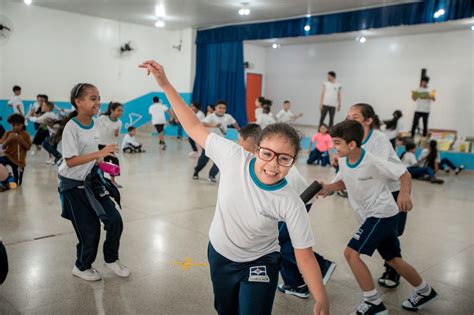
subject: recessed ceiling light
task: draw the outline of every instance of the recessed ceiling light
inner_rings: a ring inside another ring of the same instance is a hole
[[[246,3],[244,3],[242,7],[238,12],[239,12],[239,15],[244,16],[249,15],[250,13],[250,9],[248,8],[248,4]]]
[[[434,18],[436,19],[444,15],[445,14],[445,10],[444,9],[440,9],[434,13]]]
[[[272,48],[276,49],[280,47],[280,44],[276,43],[273,43],[272,46]]]
[[[27,5],[31,5],[32,4],[32,0],[24,0],[24,3]]]
[[[165,22],[162,20],[158,20],[155,24],[156,27],[159,28],[163,28],[165,26]]]
[[[365,43],[367,41],[366,37],[362,36],[359,36],[355,38],[356,41],[360,43]]]
[[[470,30],[473,31],[474,31],[474,25],[472,25],[471,27],[470,25]]]
[[[310,25],[306,25],[305,24],[304,29],[306,32],[310,31],[311,27]]]

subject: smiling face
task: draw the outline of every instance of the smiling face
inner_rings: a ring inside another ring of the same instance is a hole
[[[283,166],[278,163],[276,155],[269,161],[262,160],[257,153],[254,172],[258,178],[263,184],[270,185],[274,184],[283,179],[288,173],[291,166]],[[259,147],[262,148],[268,149],[278,154],[284,154],[294,158],[296,154],[295,148],[288,138],[282,135],[274,134],[275,135],[270,135],[261,140]]]
[[[223,116],[226,112],[227,106],[224,104],[217,104],[215,108],[215,114],[218,116]]]
[[[112,110],[111,115],[110,115],[112,119],[117,119],[121,117],[122,117],[123,113],[123,106],[119,106],[114,110]]]
[[[76,99],[76,103],[78,112],[91,117],[98,113],[100,106],[100,95],[98,90],[94,87],[86,87],[83,96]]]
[[[365,119],[360,108],[357,106],[352,106],[349,111],[349,112],[347,116],[347,120],[353,120],[357,121],[363,125],[364,129],[365,130],[369,130],[371,127],[372,122],[372,118]]]
[[[336,150],[338,158],[339,157],[346,157],[353,150],[357,148],[355,141],[350,141],[352,142],[348,143],[343,139],[338,137],[333,137],[332,139],[334,147],[335,151]]]

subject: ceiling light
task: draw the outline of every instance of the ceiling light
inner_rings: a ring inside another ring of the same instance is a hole
[[[159,28],[163,28],[165,26],[165,22],[162,20],[158,20],[155,24],[156,27]]]
[[[472,25],[471,27],[470,25],[470,30],[473,31],[474,31],[474,25]]]
[[[367,39],[365,39],[367,38],[363,36],[359,36],[355,38],[356,41],[360,43],[365,43]]]
[[[32,0],[24,0],[24,3],[27,5],[31,5],[32,4]]]
[[[161,18],[165,17],[166,13],[165,15],[165,9],[164,4],[158,4],[160,5],[156,5],[155,10],[155,14],[157,17],[161,17]]]
[[[304,29],[306,32],[310,31],[311,27],[310,25],[306,25],[305,24]]]
[[[243,4],[242,8],[238,11],[240,16],[245,16],[250,14],[250,10],[247,5],[249,4],[244,3],[246,4]]]
[[[280,44],[276,43],[273,43],[272,46],[272,48],[276,49],[280,47]]]
[[[444,15],[445,14],[445,10],[444,9],[440,9],[434,13],[434,18],[436,19]]]

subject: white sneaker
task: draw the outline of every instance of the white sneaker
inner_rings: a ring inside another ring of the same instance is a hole
[[[111,270],[117,275],[120,277],[129,277],[131,273],[130,269],[126,266],[122,264],[121,264],[119,260],[116,261],[112,263],[104,263],[104,267],[105,266]]]
[[[54,165],[54,159],[49,159],[45,161],[45,164],[50,165]]]
[[[89,281],[98,281],[102,279],[102,278],[99,272],[93,268],[88,269],[83,271],[79,270],[75,265],[72,271],[72,274],[77,277],[84,280]]]
[[[36,151],[34,150],[31,151],[31,156],[35,156],[36,155]]]

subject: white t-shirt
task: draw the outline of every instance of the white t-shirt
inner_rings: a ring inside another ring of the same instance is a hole
[[[327,81],[322,84],[325,88],[325,90],[323,100],[323,105],[335,107],[338,105],[338,93],[341,89],[342,87],[340,83],[336,82],[333,83],[329,81]]]
[[[50,111],[51,112],[46,112],[37,117],[33,116],[31,117],[27,117],[30,121],[35,123],[42,124],[46,123],[49,120],[57,120],[58,118],[58,117],[54,112]]]
[[[12,106],[14,113],[19,113],[23,115],[25,115],[25,112],[24,105],[20,97],[15,95],[8,101],[8,105],[11,106]],[[21,108],[21,113],[20,111]]]
[[[416,111],[418,112],[429,113],[430,111],[431,103],[431,99],[424,99],[418,98],[416,101]],[[416,91],[416,92],[420,93],[428,93],[429,95],[430,91],[429,88],[427,88],[419,87]]]
[[[195,113],[195,114],[200,121],[203,121],[205,118],[206,117],[202,111],[198,110],[199,111]]]
[[[412,152],[405,152],[403,155],[402,161],[406,167],[410,167],[415,166],[418,164],[418,161],[415,154]]]
[[[114,120],[116,121],[111,120],[110,116],[106,115],[102,115],[98,117],[99,133],[99,143],[103,145],[113,144],[117,144],[118,137],[115,134],[115,132],[118,128],[119,134],[122,127],[122,122],[120,119]]]
[[[224,137],[227,132],[228,125],[231,125],[236,123],[236,121],[231,115],[226,113],[222,116],[219,116],[214,113],[211,114],[206,116],[203,122],[209,124],[216,125],[214,124],[220,123],[220,127],[213,128],[209,128],[210,131]]]
[[[384,133],[377,130],[372,129],[369,134],[365,141],[362,143],[362,147],[368,152],[374,155],[390,162],[404,167],[404,164],[400,160],[387,137]],[[400,191],[400,183],[398,179],[397,180],[389,181],[388,186],[391,192]]]
[[[261,106],[260,108],[256,108],[255,111],[255,116],[257,122],[259,118],[263,113],[263,109]]]
[[[121,150],[130,146],[131,145],[135,146],[136,147],[140,145],[140,144],[137,140],[136,142],[135,136],[131,136],[131,135],[127,133],[124,137],[122,141]]]
[[[386,129],[383,131],[389,140],[395,139],[401,133],[403,128],[403,125],[400,118],[397,122],[396,128],[392,130],[393,129]]]
[[[221,173],[215,214],[209,232],[210,240],[216,251],[228,259],[235,262],[249,262],[270,253],[279,251],[277,223],[285,220],[294,248],[301,249],[308,248],[314,246],[314,240],[308,215],[304,205],[296,192],[287,183],[285,179],[274,185],[265,185],[258,180],[254,171],[255,157],[233,142],[210,132],[206,141],[205,148],[206,155],[212,159],[219,168]]]
[[[420,164],[422,164],[424,165],[426,161],[425,161],[429,154],[429,149],[426,149],[426,148],[421,151],[418,161],[419,159]],[[441,158],[439,152],[437,153],[437,157],[435,161],[436,163],[440,163],[441,162]]]
[[[83,125],[73,118],[65,126],[62,137],[62,154],[64,159],[59,168],[59,175],[68,178],[83,181],[87,176],[95,165],[96,161],[91,161],[85,164],[79,165],[71,168],[67,166],[66,159],[76,156],[84,155],[98,151],[99,139],[99,129],[97,121],[94,118],[92,122],[88,127]]]
[[[360,223],[364,222],[368,217],[383,218],[387,218],[395,215],[400,211],[392,195],[388,186],[388,180],[398,180],[406,170],[404,166],[392,163],[384,159],[375,156],[363,150],[361,156],[355,164],[349,165],[347,158],[339,158],[339,170],[335,181],[342,180],[347,188],[349,202],[355,213]]]
[[[282,109],[277,115],[276,118],[278,122],[286,123],[293,120],[294,115],[295,116],[291,111],[291,110],[286,111]]]
[[[273,115],[269,114],[262,113],[259,117],[259,118],[256,123],[263,129],[269,125],[272,124],[276,123],[275,119],[274,119]]]
[[[162,124],[166,124],[166,118],[165,113],[168,111],[168,107],[167,107],[161,103],[153,103],[149,108],[149,113],[152,117],[152,124],[155,125]]]

